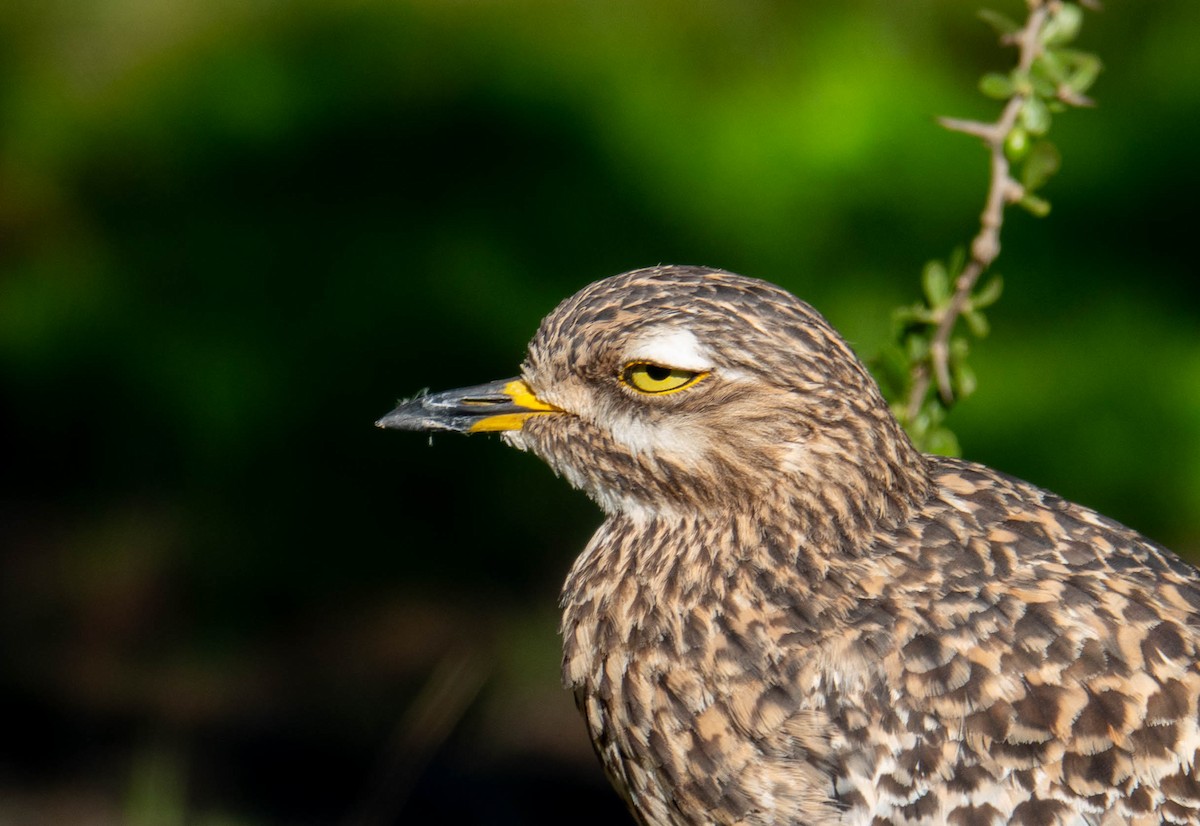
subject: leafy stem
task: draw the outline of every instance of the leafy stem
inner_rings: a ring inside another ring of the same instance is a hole
[[[938,122],[945,128],[981,139],[990,157],[990,180],[978,232],[971,242],[968,253],[946,264],[930,261],[923,274],[924,302],[896,311],[896,343],[892,356],[901,374],[894,411],[921,448],[956,454],[957,442],[942,423],[951,405],[974,390],[974,378],[965,363],[967,339],[955,336],[957,321],[964,317],[975,336],[986,335],[988,326],[982,310],[998,298],[1002,286],[997,276],[977,291],[978,281],[999,256],[1005,208],[1016,203],[1039,217],[1049,213],[1050,204],[1035,193],[1057,170],[1061,162],[1057,149],[1045,139],[1054,112],[1092,104],[1084,94],[1098,76],[1101,64],[1096,56],[1067,48],[1081,29],[1082,6],[1060,0],[1026,0],[1029,15],[1021,25],[992,10],[979,15],[996,30],[1002,43],[1017,47],[1017,65],[1007,74],[987,74],[979,84],[983,94],[1006,101],[999,116],[993,123],[942,117]]]

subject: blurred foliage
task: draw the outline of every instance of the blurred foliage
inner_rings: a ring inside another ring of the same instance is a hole
[[[936,113],[991,116],[973,81],[1005,59],[969,3],[862,0],[846,3],[518,0],[511,2],[49,0],[0,6],[0,427],[5,466],[0,504],[0,706],[8,716],[0,763],[0,822],[158,822],[327,823],[361,810],[379,823],[430,817],[459,822],[613,822],[622,809],[606,788],[570,699],[558,686],[554,602],[561,575],[600,519],[593,506],[534,461],[489,440],[403,438],[370,426],[398,395],[512,375],[540,316],[591,279],[662,261],[716,265],[783,284],[821,309],[866,357],[887,343],[890,308],[907,300],[918,262],[971,233],[985,179],[976,146],[933,125]],[[988,312],[994,335],[971,359],[980,387],[951,420],[965,454],[1099,508],[1186,553],[1200,548],[1200,322],[1190,238],[1197,165],[1187,137],[1200,115],[1200,5],[1162,0],[1088,17],[1088,47],[1106,58],[1102,107],[1054,125],[1065,163],[1046,188],[1056,207],[1052,223],[1012,216],[1005,244],[1005,299]],[[452,651],[487,670],[482,692],[451,732],[406,763],[391,759],[408,715]],[[411,774],[409,787],[371,809],[372,789]]]

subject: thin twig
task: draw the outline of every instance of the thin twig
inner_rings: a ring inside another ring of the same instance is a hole
[[[1028,95],[1019,92],[1008,100],[999,118],[992,124],[946,118],[938,120],[944,128],[979,137],[989,150],[991,163],[990,183],[980,221],[980,230],[971,243],[969,260],[955,280],[955,292],[940,316],[939,323],[931,342],[929,360],[916,363],[912,370],[912,384],[906,408],[908,420],[914,422],[922,407],[932,378],[936,378],[939,395],[947,405],[954,400],[949,368],[949,345],[955,324],[966,308],[971,292],[982,273],[994,262],[1000,251],[1000,235],[1005,207],[1020,200],[1025,190],[1012,176],[1005,150],[1005,141],[1015,124]],[[1028,0],[1030,12],[1024,27],[1012,35],[1011,41],[1019,47],[1018,73],[1027,73],[1042,50],[1040,35],[1054,0]]]

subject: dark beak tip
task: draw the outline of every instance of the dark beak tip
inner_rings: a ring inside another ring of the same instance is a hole
[[[382,429],[413,430],[420,429],[424,417],[415,415],[413,411],[400,407],[375,421],[375,426]]]
[[[419,401],[404,403],[375,422],[377,428],[414,432],[465,432],[470,422],[461,418],[431,409]]]
[[[423,391],[411,399],[401,400],[395,408],[375,422],[377,428],[422,432],[448,432],[471,433],[479,422],[511,414],[518,415],[544,409],[527,407],[525,401],[514,399],[509,388],[518,379],[506,379],[491,383],[433,394]]]
[[[375,421],[375,426],[382,429],[412,429],[418,419],[423,418],[424,411],[420,409],[420,405],[415,405],[411,402],[401,402],[393,409]]]

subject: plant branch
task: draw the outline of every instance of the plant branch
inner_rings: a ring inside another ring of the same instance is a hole
[[[1013,129],[1030,93],[1018,89],[1007,102],[998,119],[990,123],[943,118],[938,121],[945,128],[982,139],[990,154],[990,183],[980,221],[980,230],[971,243],[969,259],[955,280],[955,291],[950,301],[941,313],[936,330],[930,343],[930,358],[913,364],[911,389],[906,407],[909,422],[917,418],[932,380],[936,380],[938,391],[944,403],[948,405],[954,401],[949,365],[951,337],[957,320],[967,307],[972,290],[980,277],[1000,253],[1000,233],[1006,206],[1021,200],[1025,193],[1024,188],[1012,175],[1005,149],[1006,138]],[[1055,0],[1028,0],[1029,15],[1023,27],[1005,40],[1018,47],[1018,73],[1027,74],[1043,48],[1041,33]]]

